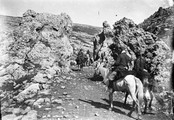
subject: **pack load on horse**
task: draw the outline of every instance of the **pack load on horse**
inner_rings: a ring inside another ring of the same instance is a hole
[[[144,95],[143,90],[143,86],[142,82],[138,78],[133,75],[127,75],[123,78],[119,78],[121,79],[110,81],[108,75],[110,74],[110,70],[109,69],[104,67],[105,63],[103,62],[99,62],[95,64],[97,65],[96,66],[95,71],[101,74],[103,78],[103,82],[107,85],[109,92],[110,109],[111,111],[113,107],[113,93],[116,91],[120,91],[125,92],[129,94],[133,100],[133,107],[130,111],[128,115],[131,115],[134,110],[134,106],[136,110],[136,111],[138,115],[138,119],[142,118],[141,117],[141,103],[142,105]]]

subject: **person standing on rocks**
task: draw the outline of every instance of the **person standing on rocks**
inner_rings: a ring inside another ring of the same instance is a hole
[[[107,21],[104,21],[103,24],[103,29],[102,33],[104,34],[104,39],[99,41],[102,41],[101,47],[99,53],[99,59],[100,57],[101,61],[104,61],[108,63],[108,67],[114,63],[114,60],[112,56],[111,55],[112,52],[110,48],[109,47],[112,43],[113,45],[113,39],[112,41],[113,34],[112,30],[110,26]]]

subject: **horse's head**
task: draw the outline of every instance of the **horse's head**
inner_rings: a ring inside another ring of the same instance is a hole
[[[95,61],[93,64],[94,69],[95,71],[95,75],[98,75],[99,74],[99,70],[100,62],[99,61]]]
[[[95,70],[101,68],[99,67],[104,67],[106,64],[107,63],[100,60],[97,61],[96,60],[93,64]]]
[[[100,60],[96,61],[93,63],[93,65],[95,72],[96,75],[100,74],[100,68],[104,66],[106,64]]]
[[[149,80],[148,77],[144,77],[146,78],[143,78],[143,85],[148,85],[149,84]]]

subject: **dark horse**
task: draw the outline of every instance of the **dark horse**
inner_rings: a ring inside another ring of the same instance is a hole
[[[78,67],[78,69],[82,70],[85,65],[86,57],[86,56],[83,51],[83,49],[80,49],[79,54],[78,52],[76,60]]]

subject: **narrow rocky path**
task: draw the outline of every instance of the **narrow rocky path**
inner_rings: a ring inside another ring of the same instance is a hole
[[[50,99],[51,102],[44,105],[40,108],[36,109],[38,110],[38,114],[39,120],[93,120],[134,120],[135,115],[133,112],[132,117],[133,118],[126,116],[129,111],[131,107],[127,104],[124,108],[123,105],[124,93],[118,92],[114,94],[114,107],[113,111],[108,111],[109,104],[108,103],[108,93],[106,89],[105,85],[103,85],[102,81],[98,81],[93,79],[89,79],[93,76],[93,70],[90,66],[89,68],[84,68],[84,70],[82,71],[73,71],[73,72],[69,74],[65,74],[56,77],[53,83],[51,83],[51,95],[46,96],[44,97]],[[149,114],[145,115],[143,115],[143,120],[167,120],[164,115],[158,114],[155,115]]]

